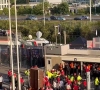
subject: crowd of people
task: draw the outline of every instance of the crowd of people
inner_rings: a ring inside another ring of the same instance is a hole
[[[43,87],[42,87],[38,90],[87,90],[87,86],[86,73],[89,72],[90,72],[91,81],[93,81],[94,82],[95,90],[100,90],[100,66],[99,64],[91,63],[83,63],[82,67],[81,64],[78,62],[67,62],[63,64],[61,63],[60,62],[59,68],[50,70],[47,70],[45,73],[45,75],[43,79]],[[11,80],[12,74],[11,70],[9,70],[8,73],[9,82],[11,83],[12,82]],[[14,72],[15,84],[16,89],[18,85],[17,82],[18,84],[17,80],[17,76]],[[21,86],[25,85],[24,84],[24,79],[22,77],[20,78]],[[27,76],[31,75],[30,74],[29,70],[25,70],[25,75]],[[30,90],[34,90],[31,88],[27,89]],[[37,66],[36,68],[38,68]]]
[[[90,80],[94,82],[94,86],[95,90],[100,90],[100,66],[99,64],[91,63],[83,63],[82,68],[80,63],[71,62],[69,63],[62,64],[62,62],[59,66],[59,69],[58,70],[54,69],[46,71],[46,76],[44,78],[44,87],[39,90],[87,90],[87,80],[86,80],[87,78],[86,73],[89,72],[90,72],[90,78],[91,76]]]
[[[9,68],[8,73],[8,79],[10,84],[9,89],[12,90],[12,72]],[[18,84],[18,78],[16,73],[13,73],[14,77],[15,85],[15,89],[17,90]],[[21,88],[23,88],[24,84],[24,80],[23,77],[20,77]]]

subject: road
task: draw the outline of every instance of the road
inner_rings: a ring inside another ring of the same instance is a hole
[[[75,17],[78,17],[78,15],[76,16],[67,16],[63,15],[66,19],[67,20],[74,20]],[[25,20],[27,17],[27,15],[22,15],[24,16],[18,16],[18,20]],[[96,16],[92,15],[92,20],[100,20],[100,16]],[[43,16],[36,16],[38,19],[43,18]],[[14,20],[15,20],[14,16],[12,16],[11,19]],[[45,16],[48,18],[49,18],[49,16]],[[81,16],[80,14],[79,16]],[[89,16],[89,15],[88,14],[88,16]],[[1,15],[1,17],[2,17],[2,16]]]

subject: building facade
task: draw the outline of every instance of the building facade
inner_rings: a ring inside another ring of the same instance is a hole
[[[0,10],[3,10],[3,8],[7,8],[8,6],[8,0],[0,0]]]
[[[65,45],[57,45],[49,44],[51,45],[46,45],[45,48],[45,69],[47,70],[51,70],[53,68],[57,69],[59,64],[63,62],[63,63],[66,62],[80,62],[80,63],[82,67],[84,62],[96,63],[100,63],[100,50],[86,49],[71,49],[69,48],[69,44]]]
[[[44,0],[45,1],[49,2],[51,4],[59,4],[63,1],[61,0]],[[29,3],[36,3],[43,2],[43,0],[35,0],[29,0]]]

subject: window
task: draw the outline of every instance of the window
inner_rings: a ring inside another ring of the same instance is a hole
[[[50,60],[48,60],[48,64],[50,64]]]
[[[38,43],[38,46],[41,46],[41,43]]]

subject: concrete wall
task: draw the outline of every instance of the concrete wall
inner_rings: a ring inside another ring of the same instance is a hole
[[[52,68],[57,69],[58,69],[58,65],[62,62],[61,57],[46,57],[45,60],[45,69],[47,70],[51,70]]]
[[[69,49],[67,53],[68,54],[76,54],[80,55],[78,54],[82,55],[82,54],[86,55],[90,54],[88,52],[88,50],[76,49]]]
[[[100,55],[100,50],[88,50],[90,49],[85,50],[79,49],[81,50],[77,49],[69,49],[67,53],[67,54],[80,55]]]
[[[64,55],[68,54],[77,55],[100,55],[100,50],[96,50],[84,49],[69,49],[69,45],[60,45],[54,46],[55,45],[51,46],[47,46],[45,47],[46,49],[45,48],[46,52],[46,55]]]
[[[58,45],[54,46],[56,45],[53,45],[49,46],[45,46],[45,48],[46,54],[57,55],[63,55],[67,54],[68,51],[67,50],[69,49],[69,45]]]

